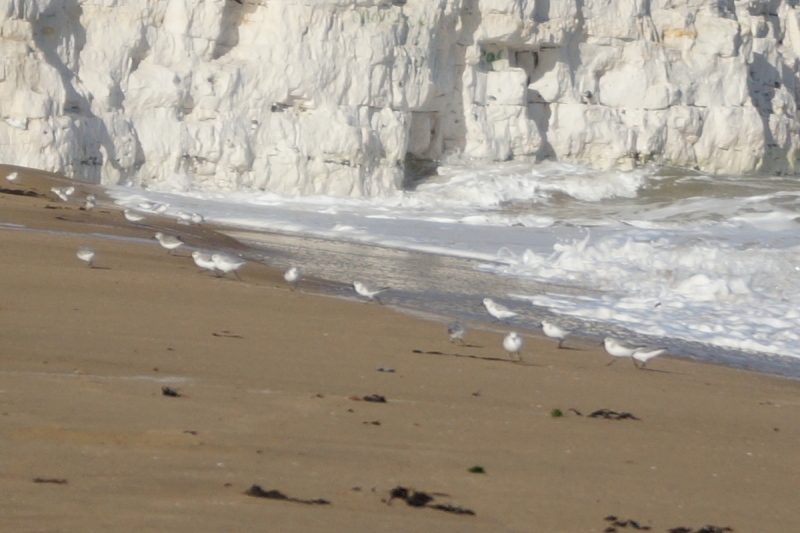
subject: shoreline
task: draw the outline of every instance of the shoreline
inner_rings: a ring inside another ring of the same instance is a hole
[[[93,193],[105,203],[104,214],[110,216],[105,220],[107,233],[95,236],[108,239],[126,238],[132,228],[150,230],[137,233],[142,242],[150,242],[155,231],[162,230],[188,237],[187,245],[202,250],[218,250],[242,256],[247,261],[274,269],[279,283],[283,283],[282,272],[290,266],[303,264],[305,289],[310,292],[359,301],[352,289],[352,279],[369,280],[378,271],[384,286],[391,286],[392,290],[384,295],[387,306],[399,312],[445,323],[456,318],[468,321],[474,327],[497,332],[515,329],[547,341],[538,324],[545,319],[555,321],[572,330],[566,345],[582,349],[600,342],[606,336],[610,335],[643,345],[664,347],[669,350],[665,357],[725,367],[793,380],[800,380],[800,359],[763,352],[752,352],[671,337],[656,337],[638,333],[618,325],[553,314],[541,307],[528,308],[526,300],[507,297],[500,300],[518,312],[523,323],[490,321],[480,300],[487,294],[538,293],[546,286],[537,281],[513,277],[507,278],[476,269],[484,260],[374,244],[273,230],[265,231],[205,222],[201,225],[178,223],[173,216],[151,215],[155,223],[132,224],[113,215],[122,211],[103,186],[74,181],[58,174],[0,164],[0,176],[12,169],[22,172],[31,188],[52,201],[51,208],[58,209],[64,207],[49,190],[52,185],[78,185],[81,193]],[[441,293],[430,272],[422,278],[433,278],[435,283],[427,283],[414,274],[417,264],[440,273],[437,278],[447,279],[449,285],[455,284],[455,290]],[[572,292],[575,288],[564,286],[562,290]],[[83,211],[73,199],[72,207]]]
[[[399,312],[427,317],[445,323],[457,317],[468,321],[476,327],[497,332],[516,329],[546,340],[538,324],[545,319],[557,322],[573,331],[566,343],[582,349],[599,342],[608,335],[644,345],[666,347],[668,351],[667,357],[727,367],[800,381],[800,360],[793,357],[739,350],[671,337],[656,337],[638,333],[617,325],[550,313],[545,308],[528,306],[527,300],[501,297],[500,301],[513,307],[521,320],[510,323],[490,321],[480,300],[486,295],[520,293],[535,294],[548,289],[538,281],[502,276],[481,271],[477,266],[485,262],[479,259],[446,255],[403,248],[273,230],[264,231],[205,222],[201,225],[177,223],[174,217],[153,214],[156,224],[138,224],[139,229],[150,228],[151,234],[144,239],[152,241],[152,232],[162,230],[189,237],[188,244],[199,249],[216,249],[241,255],[250,262],[258,263],[280,271],[298,263],[304,266],[304,287],[311,292],[358,300],[352,289],[352,280],[376,281],[369,277],[379,272],[381,286],[391,286],[392,290],[384,295],[384,300]],[[27,173],[30,181],[46,196],[52,181],[60,185],[75,184],[69,178],[32,169],[0,165],[0,174],[4,175],[8,168],[15,168]],[[77,182],[84,193],[92,192],[105,200],[107,213],[122,212],[102,186]],[[414,274],[418,264],[439,273],[433,276],[430,271],[421,279]],[[441,292],[436,284],[436,279],[447,279],[449,292]],[[575,288],[563,286],[562,291],[573,292]],[[118,230],[120,221],[112,217]],[[132,225],[123,220],[122,227]],[[118,238],[109,232],[108,238]]]
[[[449,343],[443,325],[382,306],[287,289],[279,271],[254,262],[241,269],[244,282],[197,273],[189,257],[170,257],[161,247],[124,239],[152,239],[152,229],[130,226],[119,214],[100,207],[88,212],[39,198],[0,194],[0,223],[26,225],[42,232],[23,232],[0,227],[5,268],[0,283],[0,394],[2,467],[0,512],[9,530],[161,530],[182,531],[239,529],[266,522],[276,530],[325,531],[604,531],[609,514],[663,531],[680,526],[698,529],[710,523],[740,531],[783,532],[797,526],[792,495],[800,460],[795,452],[800,429],[800,382],[677,358],[657,359],[641,371],[622,361],[607,367],[609,357],[597,345],[559,351],[554,341],[525,332],[524,365],[509,362],[496,331],[469,326],[465,347]],[[475,511],[475,516],[411,507],[398,500],[386,503],[397,485],[434,495],[434,503]],[[192,228],[186,243],[223,248],[241,246],[207,226]],[[328,499],[330,506],[266,500],[242,494],[255,484],[299,500]],[[89,244],[97,251],[95,270],[75,258],[77,246]],[[633,415],[639,419],[606,420],[588,417],[602,408]],[[122,240],[102,240],[91,235],[111,228]],[[385,396],[387,403],[364,401],[370,395]],[[163,396],[164,385],[181,396]],[[467,471],[479,465],[484,474]]]

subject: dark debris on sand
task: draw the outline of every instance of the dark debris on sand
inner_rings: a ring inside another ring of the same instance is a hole
[[[0,188],[0,194],[4,194],[20,196],[33,197],[44,197],[45,195],[29,190],[20,190],[14,189]]]
[[[68,483],[68,479],[58,478],[44,478],[38,477],[33,480],[35,484],[36,483],[45,484],[55,484],[62,485]]]
[[[651,530],[651,527],[646,525],[640,525],[636,520],[630,519],[620,519],[612,514],[604,518],[605,521],[612,523],[604,529],[604,533],[613,533],[618,531],[618,530],[630,527],[634,530],[647,531]]]
[[[163,385],[162,390],[162,394],[163,396],[174,397],[181,397],[181,394],[177,391],[169,387]]]
[[[227,330],[223,330],[219,332],[214,332],[211,334],[215,337],[232,338],[241,339],[245,338],[242,336],[237,334],[233,334],[231,331]]]
[[[315,499],[301,499],[289,497],[278,490],[270,490],[266,491],[256,484],[254,484],[243,493],[246,495],[260,498],[280,500],[311,505],[331,505],[330,501],[321,498]]]
[[[381,395],[376,394],[372,394],[372,395],[365,396],[362,398],[364,401],[378,403],[387,403],[387,401],[385,397]]]
[[[670,533],[726,533],[735,531],[729,527],[722,527],[711,525],[707,525],[699,529],[695,529],[679,526],[681,527],[672,528],[667,531]]]
[[[618,412],[603,408],[595,411],[586,416],[590,418],[600,418],[612,420],[622,420],[627,419],[636,420],[640,420],[639,418],[628,412]],[[584,416],[579,411],[571,407],[567,412],[573,412],[579,416]]]
[[[630,412],[618,412],[603,408],[595,411],[586,416],[590,418],[599,418],[613,420],[622,420],[626,419],[637,420],[641,420]],[[578,416],[584,416],[581,412],[574,408],[568,408],[564,414],[571,412]],[[551,416],[556,416],[551,413]],[[560,412],[560,410],[554,410]]]
[[[412,353],[430,355],[439,355],[451,357],[457,357],[475,359],[486,361],[494,361],[498,362],[519,364],[520,362],[506,358],[502,358],[469,354],[447,353],[439,351],[425,351],[416,349],[412,349]],[[462,345],[465,347],[481,348],[483,346],[473,345]]]
[[[447,504],[435,504],[431,505],[428,505],[429,508],[443,511],[448,512],[459,515],[469,515],[474,516],[475,512],[471,510],[460,507]]]
[[[386,504],[390,504],[393,499],[400,499],[406,502],[410,507],[424,507],[432,509],[439,510],[459,515],[467,515],[474,516],[475,512],[469,509],[464,508],[447,504],[437,504],[433,503],[434,497],[426,492],[413,490],[402,486],[398,486],[390,491],[390,497]]]

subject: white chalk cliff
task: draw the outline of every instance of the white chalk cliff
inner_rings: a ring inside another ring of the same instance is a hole
[[[629,167],[648,162],[699,169],[710,173],[797,172],[800,132],[797,109],[800,90],[800,9],[793,0],[0,0],[0,162],[42,168],[93,182],[151,185],[178,177],[195,187],[231,189],[249,187],[302,194],[375,195],[399,190],[408,161],[435,161],[455,156],[493,161],[523,158],[565,160],[598,168]]]

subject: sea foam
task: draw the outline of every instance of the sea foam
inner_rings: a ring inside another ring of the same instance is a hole
[[[655,169],[631,171],[597,171],[560,163],[537,164],[514,162],[486,166],[454,165],[441,167],[437,175],[403,191],[369,199],[282,195],[260,190],[214,191],[186,190],[186,182],[176,178],[171,189],[159,184],[159,191],[114,187],[110,192],[121,205],[134,207],[145,200],[170,205],[166,214],[182,210],[202,213],[208,221],[236,227],[301,234],[474,259],[482,262],[481,269],[501,276],[540,281],[547,287],[544,294],[514,294],[550,311],[601,324],[617,325],[643,334],[695,341],[721,347],[799,357],[800,289],[800,184],[781,178],[733,176],[674,175]],[[558,292],[558,287],[571,287],[570,296]]]

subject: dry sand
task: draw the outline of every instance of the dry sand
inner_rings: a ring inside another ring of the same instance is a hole
[[[535,331],[525,332],[524,364],[510,363],[500,345],[503,334],[471,327],[464,346],[449,344],[442,323],[421,320],[383,307],[287,289],[279,272],[251,263],[241,270],[242,281],[199,273],[186,252],[171,257],[159,246],[131,239],[151,239],[153,228],[133,226],[113,209],[78,210],[87,186],[80,187],[72,204],[10,194],[9,190],[49,190],[55,177],[26,173],[17,185],[0,178],[0,368],[0,530],[5,532],[220,531],[602,532],[609,526],[606,515],[633,520],[658,532],[677,527],[728,526],[739,532],[792,532],[800,529],[795,495],[800,487],[800,387],[798,382],[672,358],[658,358],[642,371],[623,361],[611,366],[601,347],[564,351]],[[436,494],[434,502],[471,509],[475,517],[385,501],[396,485]],[[330,506],[254,498],[242,493],[254,484],[300,499],[326,499]],[[236,245],[208,228],[194,228],[185,240],[201,246]],[[601,420],[585,416],[601,408],[633,413],[639,420]],[[74,256],[81,244],[98,251],[94,270]],[[384,395],[388,403],[356,401],[369,394]],[[179,391],[181,397],[162,396],[163,385]],[[36,478],[68,481],[62,484],[33,482]],[[550,417],[554,407],[566,412],[563,418]],[[112,240],[92,233],[132,238]],[[485,474],[467,472],[479,464]]]

